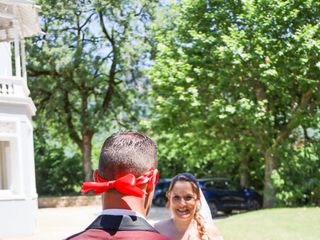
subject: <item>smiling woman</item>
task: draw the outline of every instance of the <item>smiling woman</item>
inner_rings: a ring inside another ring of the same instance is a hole
[[[166,195],[168,199],[167,206],[170,209],[172,217],[170,219],[161,221],[155,224],[155,228],[162,234],[166,235],[175,239],[181,239],[185,240],[189,239],[208,240],[218,240],[223,238],[219,234],[218,229],[213,225],[212,221],[203,219],[200,214],[200,210],[202,201],[200,188],[195,177],[191,174],[187,173],[181,173],[174,177],[171,182],[170,186]]]

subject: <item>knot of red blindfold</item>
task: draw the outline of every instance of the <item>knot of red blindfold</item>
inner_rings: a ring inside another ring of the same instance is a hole
[[[97,195],[113,188],[122,193],[126,195],[132,195],[138,197],[143,197],[146,192],[141,189],[141,185],[148,183],[148,189],[154,190],[152,189],[158,180],[159,174],[157,169],[151,169],[141,176],[137,178],[132,174],[127,174],[115,180],[108,181],[98,175],[98,171],[96,169],[94,173],[94,178],[95,182],[84,182],[81,191],[86,192],[93,190]]]

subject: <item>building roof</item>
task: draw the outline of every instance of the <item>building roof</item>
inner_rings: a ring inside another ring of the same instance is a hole
[[[37,6],[30,0],[0,0],[0,41],[12,41],[14,38],[14,24],[17,23],[19,32],[20,38],[24,38],[33,36],[41,33],[38,15],[37,10]]]

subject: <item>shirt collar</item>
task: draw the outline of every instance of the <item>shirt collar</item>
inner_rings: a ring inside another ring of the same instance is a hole
[[[122,209],[106,209],[100,214],[103,215],[121,215],[132,216],[136,216],[144,219],[147,220],[146,217],[142,214],[138,212],[132,210]]]

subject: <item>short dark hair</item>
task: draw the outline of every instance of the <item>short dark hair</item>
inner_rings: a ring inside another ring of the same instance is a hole
[[[107,180],[113,180],[128,173],[132,173],[137,177],[143,174],[151,168],[157,168],[157,148],[155,143],[147,136],[141,133],[133,131],[122,131],[114,134],[106,139],[102,147],[100,155],[99,164],[99,175]]]

